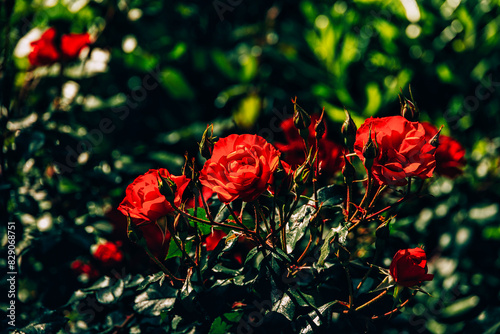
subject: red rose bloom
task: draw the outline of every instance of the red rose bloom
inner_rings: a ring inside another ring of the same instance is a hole
[[[39,66],[50,65],[63,60],[71,60],[77,58],[83,48],[87,46],[91,43],[89,33],[75,34],[66,34],[61,36],[60,41],[60,45],[56,45],[55,43],[57,32],[55,28],[50,28],[44,32],[39,40],[34,41],[31,43],[32,49],[28,57],[30,64],[34,66]]]
[[[466,165],[465,154],[465,150],[459,142],[452,138],[441,134],[438,141],[439,145],[436,149],[435,155],[436,163],[436,171],[439,175],[443,175],[451,178],[455,178],[463,173],[462,168]],[[427,122],[422,123],[426,132],[426,139],[429,140],[438,132],[438,128]]]
[[[128,186],[126,190],[126,196],[117,209],[125,215],[138,220],[138,224],[146,222],[154,222],[160,218],[174,212],[173,208],[170,204],[160,192],[158,186],[159,174],[164,178],[170,177],[177,186],[177,190],[174,202],[177,207],[181,204],[183,194],[188,185],[190,180],[184,176],[174,176],[169,173],[167,169],[149,170],[147,173],[136,178],[133,183]]]
[[[107,242],[99,245],[93,255],[96,259],[100,261],[106,266],[112,265],[121,262],[123,259],[123,252],[118,248],[122,245],[119,241],[115,243],[111,242]]]
[[[411,122],[401,116],[391,116],[393,117],[373,118],[368,118],[357,131],[354,149],[359,158],[364,162],[365,159],[362,153],[364,145],[368,142],[368,135],[371,127],[371,136],[374,144],[376,140],[377,154],[374,160],[372,170],[372,174],[379,184],[398,186],[402,186],[407,184],[406,178],[411,177],[418,177],[422,179],[432,177],[436,162],[434,154],[436,149],[430,144],[425,135],[426,134],[423,125],[417,122]]]
[[[420,284],[424,281],[429,281],[433,279],[434,275],[427,273],[426,259],[426,255],[423,249],[419,248],[399,250],[395,255],[390,266],[390,274],[399,285],[407,287],[411,287]]]
[[[217,193],[220,200],[225,203],[228,203],[238,199],[248,202],[253,201],[266,190],[268,184],[272,174],[278,167],[280,153],[274,147],[261,137],[256,135],[233,135],[221,139],[215,144],[212,156],[205,164],[200,174],[200,182],[205,186],[210,188]]]
[[[303,164],[306,158],[303,141],[293,122],[293,118],[289,118],[281,123],[280,126],[284,133],[287,144],[275,143],[276,147],[283,153],[283,159],[290,164],[293,169],[295,169],[302,164]],[[342,153],[343,149],[342,146],[326,138],[319,140],[318,155],[320,163],[320,169],[330,174],[340,171],[343,165]],[[308,145],[314,148],[316,144],[314,127],[319,116],[315,115],[311,115],[311,123],[308,129],[309,130]]]

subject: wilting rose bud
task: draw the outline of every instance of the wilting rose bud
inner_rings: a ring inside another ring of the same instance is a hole
[[[345,108],[344,110],[346,115],[346,119],[343,124],[341,130],[344,140],[344,142],[349,151],[349,152],[353,152],[354,148],[354,144],[356,139],[357,126],[356,125],[352,119],[349,113]]]
[[[407,287],[412,287],[420,284],[424,281],[430,281],[433,279],[434,275],[427,273],[427,263],[425,251],[419,247],[412,249],[399,250],[395,255],[390,266],[390,274],[399,285]]]
[[[320,118],[316,121],[315,128],[315,138],[319,140],[320,139],[323,137],[326,131],[326,126],[324,118],[324,113],[325,109],[323,108]]]
[[[439,129],[437,133],[429,140],[429,144],[436,148],[439,146],[439,138],[441,131],[443,127],[443,124]]]
[[[342,171],[344,178],[346,184],[352,184],[354,180],[355,174],[355,169],[354,167],[347,157],[344,154],[344,167],[343,165]]]
[[[208,125],[202,136],[202,138],[199,144],[199,149],[200,153],[204,158],[209,159],[211,158],[215,142],[216,137],[213,136],[213,124],[209,124],[211,125]]]
[[[297,98],[295,96],[295,98],[291,100],[294,105],[294,110],[293,119],[295,127],[299,130],[304,130],[308,129],[308,128],[311,123],[311,118],[309,114],[301,107],[296,103]]]

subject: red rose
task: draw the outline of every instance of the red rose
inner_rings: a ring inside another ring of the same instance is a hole
[[[462,168],[466,165],[465,154],[465,150],[459,142],[452,138],[444,135],[439,135],[439,145],[436,150],[435,154],[436,164],[436,171],[438,174],[446,176],[450,178],[455,178],[463,173]],[[438,129],[430,123],[424,122],[422,124],[426,132],[426,139],[430,140],[438,131]]]
[[[121,262],[123,259],[123,254],[119,247],[121,246],[121,242],[114,243],[109,241],[103,244],[99,244],[93,255],[96,259],[100,261],[106,266],[115,264]]]
[[[44,32],[39,40],[34,41],[31,43],[32,49],[28,57],[30,64],[34,66],[39,66],[50,65],[63,60],[71,60],[77,58],[83,48],[87,46],[91,43],[89,33],[75,34],[66,34],[61,36],[60,41],[60,45],[56,45],[55,43],[57,32],[55,28],[50,28]]]
[[[160,192],[158,186],[158,179],[160,174],[164,178],[171,178],[177,186],[177,190],[174,202],[177,207],[181,204],[183,194],[188,185],[190,180],[184,176],[174,176],[169,173],[167,169],[149,170],[147,173],[136,178],[133,183],[128,186],[126,190],[126,196],[118,208],[123,214],[139,220],[138,224],[146,222],[154,222],[160,218],[174,212],[175,210]]]
[[[432,177],[436,162],[434,154],[435,148],[430,144],[425,135],[426,134],[423,125],[417,122],[411,122],[401,116],[391,116],[393,117],[373,118],[368,118],[357,131],[354,149],[359,158],[364,162],[363,149],[368,140],[368,134],[371,127],[371,135],[374,142],[376,141],[377,155],[374,160],[372,170],[372,174],[379,184],[402,186],[407,184],[406,178],[411,177],[418,177],[422,179]]]
[[[212,156],[205,164],[200,174],[200,182],[205,186],[210,188],[217,193],[220,200],[225,203],[228,203],[238,199],[249,202],[254,200],[265,191],[272,174],[278,167],[280,153],[274,147],[261,137],[256,135],[232,135],[221,139],[215,144]]]
[[[276,147],[283,153],[283,159],[291,165],[294,170],[305,161],[306,155],[304,148],[303,140],[300,136],[298,131],[295,126],[291,117],[281,123],[280,126],[284,133],[287,144],[275,143]],[[320,169],[330,174],[340,171],[343,165],[342,153],[343,147],[328,139],[324,138],[324,139],[319,140],[318,155],[320,163]],[[316,115],[311,115],[311,123],[308,129],[309,130],[308,145],[315,148],[316,142],[314,129],[316,122],[320,117]],[[326,136],[326,129],[325,131],[325,138]]]
[[[420,284],[424,281],[429,281],[433,279],[434,275],[427,273],[426,259],[426,255],[423,249],[419,248],[399,250],[395,255],[390,266],[390,274],[398,284],[407,287],[411,287]]]

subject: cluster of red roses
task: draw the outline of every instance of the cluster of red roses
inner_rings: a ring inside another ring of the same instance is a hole
[[[370,118],[357,130],[353,147],[356,155],[367,165],[369,159],[371,174],[379,185],[400,186],[407,184],[408,178],[417,177],[423,179],[431,177],[435,169],[451,177],[459,174],[464,163],[464,149],[454,140],[444,136],[439,136],[436,128],[426,123],[411,122],[401,116],[380,118]],[[222,203],[230,203],[235,201],[254,202],[268,190],[270,195],[282,179],[275,177],[277,170],[281,167],[293,180],[297,180],[297,174],[306,159],[306,154],[295,155],[289,153],[300,149],[296,142],[302,140],[298,133],[291,136],[292,128],[288,120],[283,126],[287,131],[290,143],[276,145],[287,153],[291,166],[280,158],[281,152],[261,137],[254,135],[232,135],[218,140],[210,150],[211,155],[199,173],[199,182],[209,193],[214,192]],[[126,190],[126,196],[119,207],[120,211],[131,218],[138,225],[154,222],[164,216],[174,215],[181,206],[185,208],[193,207],[192,192],[187,191],[192,180],[184,176],[174,176],[165,169],[149,170],[146,174],[138,177]],[[404,286],[411,286],[433,278],[427,273],[425,254],[421,248],[398,251],[389,270],[396,282]],[[323,146],[324,154],[317,154],[329,171],[340,169],[343,148],[332,142],[318,145],[318,152]],[[168,200],[162,194],[159,187],[159,178],[171,180],[175,190],[172,199]],[[212,250],[225,233],[215,232],[204,241],[208,251]],[[374,155],[366,155],[372,144]],[[337,154],[332,160],[331,152]]]
[[[120,248],[122,244],[121,241],[114,242],[106,241],[106,242],[98,244],[92,254],[94,259],[98,261],[99,266],[106,268],[111,267],[122,262],[124,257],[122,250]],[[96,279],[99,275],[99,271],[96,266],[86,261],[78,259],[71,263],[71,268],[76,274],[81,275],[85,275],[87,279]]]
[[[39,39],[31,43],[32,50],[28,56],[29,61],[32,66],[45,66],[60,62],[72,60],[77,58],[82,50],[87,46],[91,44],[91,38],[89,33],[74,34],[74,33],[59,35],[55,28],[48,28]]]

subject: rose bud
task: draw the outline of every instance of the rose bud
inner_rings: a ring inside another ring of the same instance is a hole
[[[323,138],[324,135],[326,131],[326,126],[324,118],[324,110],[325,112],[324,106],[320,117],[316,122],[315,127],[315,138],[319,140],[319,139]]]
[[[424,281],[430,281],[433,279],[434,275],[427,273],[426,259],[426,255],[423,249],[416,247],[418,248],[399,250],[395,255],[390,266],[390,274],[397,283],[398,284],[405,287],[412,287],[420,284]]]
[[[344,138],[344,142],[349,151],[349,152],[353,152],[353,149],[356,138],[357,127],[353,120],[352,119],[349,113],[345,108],[344,110],[346,115],[346,119],[343,124],[341,130],[342,134]]]
[[[354,167],[347,157],[344,154],[344,166],[342,169],[342,171],[344,178],[346,184],[352,184],[354,180],[355,173],[355,169]]]
[[[202,136],[202,138],[199,144],[199,149],[200,153],[204,158],[209,159],[212,155],[213,150],[216,136],[215,138],[213,135],[213,124],[209,124],[211,125],[207,125],[207,127]]]
[[[413,98],[412,92],[411,91],[411,87],[409,87],[409,89],[411,100],[408,99],[401,94],[397,94],[400,101],[400,112],[401,116],[402,116],[411,122],[415,122],[418,120],[419,116],[419,110]]]
[[[370,127],[368,135],[368,140],[364,146],[363,149],[362,154],[364,158],[365,159],[364,164],[367,170],[370,171],[373,165],[374,161],[374,160],[377,156],[377,149],[375,144],[372,139],[371,134],[371,127]],[[375,135],[375,141],[376,139],[376,133]]]
[[[307,130],[309,126],[311,123],[311,118],[309,114],[301,107],[296,103],[297,98],[295,96],[295,98],[291,100],[294,105],[294,110],[293,119],[295,127],[300,130]]]

